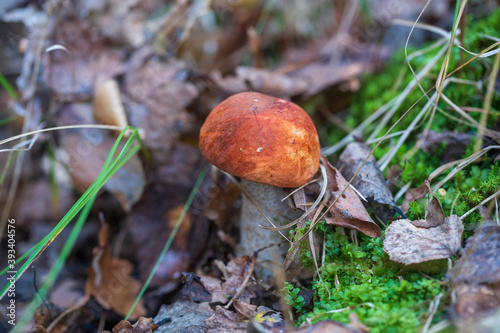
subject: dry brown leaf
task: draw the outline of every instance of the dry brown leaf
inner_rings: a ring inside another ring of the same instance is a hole
[[[74,96],[91,96],[97,81],[115,77],[123,72],[124,49],[110,47],[109,41],[96,34],[91,22],[79,20],[75,15],[73,5],[69,4],[63,8],[68,12],[56,16],[57,20],[54,25],[56,27],[48,38],[48,45],[60,44],[64,46],[68,51],[57,50],[48,53],[42,58],[45,62],[44,66],[48,84],[53,93],[57,94],[60,98],[74,100]]]
[[[366,144],[358,142],[353,142],[348,144],[344,151],[340,156],[338,164],[338,168],[342,174],[347,179],[351,179],[362,164],[366,157],[370,156],[357,175],[352,184],[363,196],[367,200],[369,205],[382,220],[386,221],[395,214],[395,210],[399,210],[395,202],[392,194],[382,173],[378,167],[377,162],[371,153],[371,149]]]
[[[183,286],[181,292],[182,298],[187,300],[191,302],[198,302],[196,303],[208,302],[212,300],[212,295],[204,285],[212,283],[220,286],[220,280],[212,277],[207,276],[207,278],[211,278],[213,281],[206,280],[202,284],[201,278],[197,275],[191,272],[183,273]]]
[[[206,326],[209,328],[208,332],[213,333],[230,333],[228,332],[242,333],[246,332],[247,322],[244,317],[237,314],[231,311],[225,309],[217,304],[214,314],[211,317],[206,319],[205,322]]]
[[[129,321],[123,320],[113,327],[112,332],[113,333],[152,333],[153,331],[157,332],[158,325],[155,324],[152,318],[147,318],[140,316],[136,323],[132,325]],[[107,331],[103,331],[103,333],[112,333],[108,331]]]
[[[410,220],[402,219],[392,222],[386,229],[383,249],[389,256],[391,260],[407,265],[440,259],[445,259],[455,255],[461,247],[462,232],[464,227],[459,217],[455,215],[451,215],[445,219],[443,224],[432,228],[419,228],[413,225]]]
[[[419,187],[408,190],[405,194],[403,203],[401,207],[401,210],[405,213],[407,213],[409,209],[409,203],[424,198],[428,191],[428,187],[424,181]]]
[[[241,191],[237,184],[229,183],[224,187],[218,184],[213,184],[210,190],[210,200],[204,209],[204,213],[207,218],[215,222],[219,229],[222,230],[227,231],[232,229],[234,220],[239,214],[235,214],[235,201],[241,196]]]
[[[440,204],[438,200],[434,195],[431,189],[428,181],[427,180],[423,183],[426,185],[429,196],[428,201],[425,207],[425,220],[411,221],[411,223],[417,227],[425,228],[429,228],[436,227],[440,225],[444,222],[445,217]]]
[[[380,227],[373,221],[361,202],[357,194],[352,189],[348,187],[329,212],[325,219],[328,224],[349,228],[362,232],[371,237],[381,237],[381,232]],[[328,203],[330,205],[333,201],[347,185],[348,183],[338,170],[332,166],[325,157],[322,157],[323,164],[327,168],[328,184],[332,197]]]
[[[147,48],[138,50],[131,58],[125,76],[125,89],[124,104],[129,116],[129,123],[133,126],[144,130],[144,143],[150,148],[154,162],[163,165],[169,164],[170,151],[181,135],[191,130],[194,120],[185,108],[198,96],[198,88],[188,80],[189,74],[189,68],[182,62],[174,58],[161,58],[153,55],[151,50]]]
[[[239,289],[243,287],[245,279],[246,279],[249,271],[252,267],[252,261],[250,257],[246,256],[238,257],[230,261],[226,266],[220,262],[217,264],[223,273],[225,280],[224,282],[209,276],[201,276],[200,280],[208,291],[211,293],[212,297],[211,303],[219,302],[225,304],[230,301],[233,296],[235,296]],[[248,303],[255,295],[246,288],[239,294],[238,299]]]
[[[99,233],[99,246],[94,249],[93,265],[87,269],[88,277],[85,286],[85,291],[86,295],[96,298],[100,305],[106,309],[111,309],[122,316],[126,316],[135,301],[138,294],[141,288],[141,284],[130,276],[134,266],[126,260],[112,257],[109,249],[107,237],[107,227],[102,227]],[[130,316],[132,318],[137,318],[146,312],[141,299]]]

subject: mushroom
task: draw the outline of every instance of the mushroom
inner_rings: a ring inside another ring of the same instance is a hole
[[[208,161],[218,168],[242,179],[240,183],[243,194],[242,207],[240,219],[240,251],[249,255],[260,249],[255,270],[261,278],[266,279],[272,276],[274,270],[281,265],[283,254],[288,248],[278,249],[275,245],[283,243],[284,237],[276,231],[262,229],[259,225],[270,226],[269,221],[278,226],[297,218],[300,214],[291,208],[286,201],[281,200],[287,195],[283,188],[294,188],[299,187],[310,181],[318,170],[320,159],[320,147],[316,129],[311,119],[305,111],[295,104],[281,99],[255,92],[242,92],[229,97],[214,108],[201,128],[199,144],[201,152]],[[269,220],[263,217],[263,212]]]

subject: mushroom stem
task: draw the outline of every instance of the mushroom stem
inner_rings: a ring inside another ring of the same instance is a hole
[[[299,217],[300,213],[292,209],[286,201],[281,201],[286,195],[285,191],[281,188],[254,182],[242,179],[241,184],[243,195],[242,207],[240,221],[240,251],[247,255],[251,255],[258,250],[265,249],[258,252],[255,270],[258,277],[265,281],[270,282],[272,278],[281,267],[283,260],[283,256],[287,252],[288,248],[286,239],[277,231],[266,230],[259,227],[259,225],[268,226],[272,226],[270,224],[262,214],[263,213],[277,226],[283,225]],[[252,199],[248,198],[249,195]]]

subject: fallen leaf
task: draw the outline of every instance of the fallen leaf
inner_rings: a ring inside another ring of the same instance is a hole
[[[214,310],[210,307],[208,302],[197,303],[182,300],[170,305],[162,305],[154,320],[159,326],[155,333],[185,332],[200,333],[205,333],[208,329],[205,324],[205,320],[214,314]]]
[[[204,284],[209,284],[211,281],[205,280],[205,283],[201,283],[201,278],[195,274],[191,272],[183,272],[183,287],[181,291],[182,298],[187,300],[191,302],[198,302],[196,303],[208,302],[212,300],[212,295],[207,289]],[[220,280],[215,278],[211,278],[216,284],[220,285]]]
[[[463,332],[481,332],[492,331],[492,320],[498,322],[498,315],[500,308],[500,226],[491,221],[476,229],[474,235],[469,238],[460,258],[449,272],[447,276],[453,284],[453,289],[456,295],[456,301],[451,307],[452,320]]]
[[[483,283],[492,284],[496,284],[500,283],[500,226],[493,224],[489,224],[477,228],[474,235],[468,239],[465,248],[461,257],[455,264],[448,274],[453,283],[479,284]]]
[[[63,45],[68,51],[57,50],[48,53],[42,58],[44,62],[44,71],[47,83],[52,92],[62,99],[68,99],[74,102],[75,96],[86,97],[91,96],[95,86],[98,81],[114,77],[124,72],[123,61],[125,49],[111,47],[109,41],[95,33],[95,29],[90,22],[79,19],[75,12],[74,4],[68,2],[68,6],[63,7],[64,14],[60,13],[56,17],[56,21],[53,25],[54,27],[47,38],[48,45]]]
[[[235,299],[232,303],[237,313],[242,316],[246,319],[253,318],[255,315],[257,311],[257,306],[255,305],[250,304],[246,302],[239,300]]]
[[[418,134],[419,145],[422,150],[428,153],[434,152],[437,148],[441,147],[444,142],[447,144],[445,149],[441,154],[441,161],[443,164],[454,160],[460,159],[466,151],[467,146],[471,140],[472,135],[464,132],[458,132],[447,130],[446,129],[441,132],[432,131],[432,130],[427,131],[427,134],[424,138],[424,132]]]
[[[218,266],[222,271],[225,281],[221,281],[215,278],[208,276],[201,276],[200,280],[208,291],[211,293],[212,297],[211,303],[220,303],[225,304],[230,301],[232,297],[234,297],[240,288],[244,287],[244,283],[252,266],[252,261],[250,257],[246,256],[237,257],[232,260],[225,266],[222,262],[218,262]],[[248,287],[248,282],[244,289],[239,293],[238,300],[249,303],[251,298],[255,297],[254,293]]]
[[[404,219],[396,220],[389,225],[386,230],[383,249],[389,256],[391,260],[407,265],[440,259],[445,259],[455,255],[461,247],[462,232],[464,227],[459,217],[455,215],[451,215],[445,219],[441,225],[431,228],[419,228],[413,225],[411,220]]]
[[[146,145],[151,151],[153,160],[160,165],[169,164],[170,151],[182,133],[186,133],[192,128],[194,121],[193,117],[186,111],[186,107],[198,96],[198,88],[192,83],[188,81],[189,69],[183,62],[174,58],[163,58],[153,55],[152,50],[145,47],[137,51],[132,57],[128,64],[125,76],[125,87],[124,106],[128,112],[130,124],[144,131],[144,140]]]
[[[143,333],[150,332],[148,333],[157,332],[158,325],[155,324],[152,318],[147,318],[140,316],[136,323],[132,325],[129,321],[123,320],[113,327],[112,332],[113,333]],[[107,331],[103,331],[103,333],[112,333],[108,331]]]
[[[108,0],[106,1],[86,1],[79,3],[78,11],[81,13],[81,16],[85,15],[87,20],[94,22],[94,27],[98,29],[103,37],[110,38],[116,42],[128,44],[133,47],[138,47],[145,42],[145,26],[143,22],[148,14],[140,8],[140,0]]]
[[[420,199],[426,197],[424,196],[428,193],[428,189],[425,180],[419,187],[408,190],[405,194],[402,206],[401,205],[401,210],[405,213],[407,213],[409,209],[409,203]]]
[[[378,167],[377,162],[372,154],[351,183],[363,196],[367,200],[369,205],[382,220],[386,221],[396,213],[399,209],[395,202],[392,194],[382,173]],[[365,159],[370,155],[371,150],[366,144],[358,142],[350,142],[347,146],[339,158],[338,167],[343,176],[347,179],[351,179],[362,164]]]
[[[113,310],[121,316],[126,316],[134,303],[142,285],[136,280],[131,277],[133,266],[129,261],[122,259],[112,257],[107,242],[107,228],[103,227],[100,232],[99,247],[94,248],[94,254],[93,265],[87,270],[88,276],[85,286],[85,293],[89,296],[94,297],[103,308]],[[146,312],[141,299],[132,312],[130,318],[137,318]]]
[[[246,332],[247,322],[244,316],[239,315],[222,307],[217,304],[214,314],[210,317],[205,320],[205,324],[209,329],[207,333],[227,333],[231,332],[240,333]]]
[[[434,195],[431,189],[428,181],[426,180],[424,183],[426,186],[429,194],[428,201],[425,207],[425,220],[411,221],[411,223],[417,227],[426,228],[436,227],[440,225],[444,222],[445,217],[440,204],[438,200]]]
[[[380,227],[373,221],[361,202],[357,194],[349,187],[348,187],[329,212],[325,219],[328,224],[349,228],[362,232],[371,237],[381,237],[381,232]],[[322,157],[322,161],[327,170],[328,180],[328,187],[332,195],[332,197],[328,203],[330,205],[338,197],[342,190],[346,187],[348,183],[338,170],[332,166],[325,157]]]

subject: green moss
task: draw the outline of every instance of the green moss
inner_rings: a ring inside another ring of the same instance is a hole
[[[314,322],[327,319],[332,319],[345,323],[349,323],[349,314],[354,311],[363,323],[371,328],[371,332],[411,332],[416,331],[421,327],[428,309],[429,301],[443,290],[440,284],[443,275],[435,275],[436,280],[427,278],[417,273],[402,271],[391,263],[382,249],[383,245],[380,238],[375,239],[362,235],[359,239],[359,245],[350,242],[347,236],[343,235],[323,223],[320,228],[324,234],[325,238],[326,253],[325,262],[320,272],[322,279],[316,279],[311,286],[314,292],[313,308],[308,312],[303,311],[303,302],[298,296],[300,290],[289,284],[285,287],[287,294],[286,301],[297,310],[300,315],[298,325],[308,319]],[[442,317],[438,316],[435,321]]]

